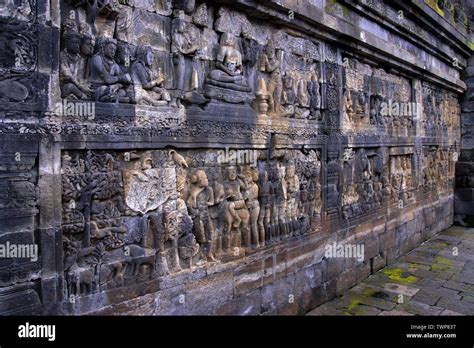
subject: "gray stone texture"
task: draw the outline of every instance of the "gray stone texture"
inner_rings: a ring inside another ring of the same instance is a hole
[[[97,9],[89,1],[7,0],[0,14],[0,246],[37,246],[37,257],[0,254],[0,315],[295,315],[304,313],[332,299],[394,263],[426,240],[437,241],[402,259],[407,268],[391,277],[422,277],[431,291],[384,287],[386,278],[374,276],[367,281],[376,297],[356,292],[356,302],[318,307],[316,314],[440,314],[465,313],[472,308],[473,271],[468,267],[472,241],[461,228],[445,231],[456,219],[466,224],[473,214],[474,164],[472,77],[473,62],[462,10],[440,14],[422,2],[401,3],[403,17],[390,1],[267,0],[257,6],[246,0],[148,0],[110,1]],[[399,291],[416,300],[412,306],[397,306],[392,296]],[[446,254],[454,245],[460,249],[457,260]],[[435,277],[424,277],[434,267]]]

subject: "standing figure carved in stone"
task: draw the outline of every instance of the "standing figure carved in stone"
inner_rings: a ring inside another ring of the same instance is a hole
[[[205,258],[209,261],[216,261],[212,251],[215,234],[214,227],[209,212],[209,208],[215,204],[213,190],[209,185],[208,179],[206,173],[202,170],[198,170],[192,175],[191,179],[192,187],[191,187],[187,201],[188,210],[193,220],[194,233],[198,242],[201,246]]]
[[[61,92],[61,98],[88,99],[92,93],[91,87],[85,79],[83,67],[84,67],[83,58],[81,55],[81,47],[82,39],[79,33],[75,31],[75,24],[73,22],[65,24],[65,29],[63,37],[65,47],[60,54],[60,70]]]
[[[94,98],[96,101],[107,102],[129,102],[129,96],[127,96],[127,88],[132,82],[130,74],[123,74],[123,73],[120,67],[115,61],[115,57],[117,49],[117,44],[115,40],[109,38],[101,37],[97,43],[97,51],[92,58],[90,66],[91,67],[90,78],[93,83],[94,89]]]
[[[286,169],[286,174],[285,179],[287,196],[286,209],[286,213],[288,228],[289,235],[296,234],[299,232],[298,214],[299,204],[299,194],[300,184],[298,176],[297,176],[294,164],[289,164]]]
[[[280,70],[280,65],[273,42],[269,41],[265,49],[265,52],[262,57],[260,65],[260,71],[269,73],[271,74],[270,79],[268,86],[269,100],[269,109],[270,113],[279,113],[281,106],[281,100],[283,89],[283,85]]]
[[[317,75],[313,74],[310,81],[308,81],[308,90],[310,101],[310,119],[314,119],[319,120],[321,119],[321,100],[320,87]]]
[[[259,235],[260,242],[261,246],[264,246],[266,242],[271,243],[272,241],[271,218],[272,203],[271,200],[271,185],[268,179],[268,174],[266,170],[261,170],[259,173],[259,195],[260,209],[258,221]]]
[[[215,256],[219,256],[222,252],[222,239],[224,224],[224,202],[225,196],[224,187],[220,180],[220,167],[208,167],[208,177],[212,188],[214,193],[214,205],[209,207],[210,214],[216,233],[216,237],[214,241],[215,250],[214,253]]]
[[[382,104],[384,100],[383,96],[377,94],[370,97],[371,101],[370,110],[370,122],[371,124],[380,125],[385,125],[385,120],[383,115],[382,114]]]
[[[156,75],[152,69],[154,56],[151,46],[146,45],[141,45],[137,47],[136,59],[132,66],[132,77],[134,82],[135,100],[137,104],[154,105],[152,106],[165,105],[171,100],[169,93],[163,88],[161,86],[164,80],[164,77],[160,71]]]
[[[225,214],[225,223],[226,227],[224,231],[224,247],[227,251],[231,243],[233,247],[239,247],[241,243],[230,242],[232,229],[235,228],[238,232],[237,236],[241,238],[245,247],[250,247],[250,231],[249,227],[250,215],[241,192],[246,190],[246,186],[244,180],[238,176],[236,167],[231,166],[226,169],[226,180],[224,181],[225,199],[224,204]]]
[[[258,248],[260,247],[261,239],[259,236],[258,222],[260,211],[260,205],[258,200],[259,194],[259,187],[257,183],[258,182],[259,174],[257,170],[253,169],[248,172],[247,184],[247,188],[245,192],[245,199],[248,209],[250,216],[251,240],[252,246]]]
[[[320,166],[318,165],[311,170],[311,175],[309,179],[308,191],[309,207],[309,214],[311,221],[315,218],[319,223],[322,206],[321,192],[320,175]]]
[[[343,114],[344,122],[349,123],[354,122],[355,120],[355,115],[351,93],[350,89],[346,89],[344,93],[344,107]]]
[[[242,55],[237,46],[237,42],[235,37],[228,33],[223,33],[221,37],[220,44],[217,56],[216,69],[211,71],[207,79],[208,84],[228,89],[244,92],[250,92],[251,90],[248,85],[247,78],[243,75],[242,66]]]
[[[270,179],[271,181],[271,194],[273,203],[272,208],[272,225],[273,233],[272,240],[278,241],[282,238],[286,237],[287,233],[286,216],[286,208],[285,210],[287,195],[286,190],[286,186],[285,182],[284,177],[280,168],[276,167],[271,172],[272,175]]]
[[[357,121],[363,124],[368,124],[370,120],[367,118],[368,114],[367,109],[367,93],[363,91],[358,91],[356,95],[355,104],[355,113],[358,117]]]
[[[199,51],[199,31],[193,24],[184,22],[184,12],[180,11],[177,17],[173,22],[171,50],[175,72],[175,86],[177,95],[180,99],[184,97],[184,93],[197,90],[199,86],[199,66],[196,57]],[[190,67],[191,73],[187,76],[187,67]],[[185,83],[188,79],[189,83]]]

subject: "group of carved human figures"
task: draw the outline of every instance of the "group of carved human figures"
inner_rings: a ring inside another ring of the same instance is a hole
[[[274,161],[260,164],[260,169],[246,165],[240,166],[189,168],[183,156],[171,149],[170,154],[176,168],[175,191],[164,195],[162,207],[138,214],[128,199],[129,191],[124,191],[124,180],[130,180],[130,174],[137,175],[134,180],[152,185],[169,185],[156,176],[157,168],[163,165],[154,162],[153,157],[147,152],[137,156],[131,154],[130,159],[139,169],[122,171],[125,164],[109,153],[99,154],[88,152],[83,160],[79,155],[63,154],[63,225],[64,263],[70,294],[89,293],[99,285],[109,287],[123,286],[125,279],[146,280],[153,276],[162,276],[208,262],[243,256],[242,250],[256,249],[291,237],[306,233],[320,223],[321,206],[320,163],[307,163],[303,172],[297,172],[295,163]],[[154,198],[145,193],[142,199]]]
[[[132,44],[106,36],[93,36],[90,24],[81,22],[77,28],[79,22],[75,18],[66,20],[63,26],[63,36],[60,62],[61,94],[62,98],[110,102],[133,103],[157,106],[166,105],[177,107],[184,101],[190,103],[203,104],[213,98],[236,102],[247,102],[254,101],[254,108],[257,114],[322,120],[321,111],[325,108],[324,95],[325,85],[321,76],[322,72],[317,70],[318,64],[312,59],[298,57],[304,66],[303,71],[283,71],[281,64],[286,53],[275,48],[272,39],[268,39],[266,46],[261,48],[253,39],[237,37],[231,33],[221,32],[216,49],[216,59],[208,64],[209,70],[203,77],[204,61],[201,53],[205,49],[214,51],[214,47],[200,47],[200,30],[195,23],[190,22],[184,10],[178,10],[174,13],[171,32],[169,57],[165,54],[159,58],[165,66],[173,66],[172,71],[165,68],[164,72],[155,67],[154,51],[150,45],[136,43]],[[252,74],[249,69],[258,70],[257,81],[248,78]]]
[[[445,131],[450,128],[458,126],[456,121],[459,113],[459,104],[454,100],[438,93],[431,91],[423,97],[423,115],[424,117],[423,122],[425,131],[432,132],[441,131]]]
[[[290,164],[285,167],[279,166],[259,170],[255,168],[241,167],[240,173],[236,166],[230,166],[225,169],[225,178],[222,183],[217,180],[216,172],[212,170],[213,182],[209,183],[206,172],[201,169],[195,171],[191,177],[191,186],[189,190],[189,196],[186,201],[189,213],[193,220],[193,229],[197,240],[201,245],[205,257],[209,261],[215,261],[217,254],[225,254],[234,253],[237,248],[258,248],[308,231],[313,220],[320,217],[321,201],[321,189],[319,181],[319,168],[314,169],[309,178],[303,176],[301,181],[298,176],[294,164]]]
[[[391,108],[390,99],[380,94],[369,95],[366,91],[361,91],[346,89],[344,95],[344,121],[349,124],[366,125],[387,126],[395,128],[408,130],[413,127],[413,118],[416,111],[410,109],[410,113],[406,115],[401,113],[389,113],[389,108]],[[414,103],[410,103],[410,108],[412,104],[415,105]]]
[[[164,79],[163,74],[159,71],[155,73],[152,67],[154,56],[152,48],[147,45],[140,45],[136,47],[135,58],[132,63],[129,45],[106,37],[99,37],[96,42],[87,23],[81,23],[78,30],[75,20],[69,20],[64,24],[63,39],[64,47],[61,53],[60,75],[61,79],[61,93],[63,98],[90,100],[105,102],[122,102],[141,103],[151,105],[160,105],[167,104],[171,99],[170,95],[162,86]]]
[[[290,72],[283,73],[281,67],[282,52],[275,49],[274,43],[270,40],[260,58],[259,67],[260,71],[269,75],[269,81],[266,90],[266,95],[257,95],[257,102],[263,99],[265,104],[269,104],[263,109],[268,110],[268,115],[278,115],[284,117],[293,117],[297,118],[322,120],[321,110],[325,107],[322,101],[321,84],[323,80],[317,76],[322,73],[314,71],[315,66],[312,59],[305,60],[305,65],[310,65],[306,72],[307,78],[298,77]]]
[[[402,201],[404,206],[411,197],[412,193],[412,164],[410,155],[404,155],[390,156],[390,167],[386,161],[383,150],[380,149],[369,157],[364,149],[362,148],[355,151],[351,149],[346,149],[344,156],[344,176],[347,181],[344,185],[342,200],[342,214],[344,219],[352,218],[375,210],[381,207],[385,202],[389,202],[393,203]]]
[[[95,40],[87,23],[81,23],[78,30],[75,19],[68,19],[63,26],[63,48],[61,52],[61,90],[62,98],[89,100],[104,102],[117,102],[143,104],[156,106],[161,105],[179,106],[184,98],[198,104],[207,100],[204,96],[196,92],[200,84],[198,75],[199,65],[194,57],[199,53],[198,29],[192,30],[192,24],[184,22],[184,11],[179,11],[177,17],[173,21],[171,55],[174,68],[174,85],[170,91],[164,88],[165,77],[162,71],[154,67],[154,55],[152,47],[146,44],[133,45],[105,36],[100,36]],[[235,36],[222,32],[214,69],[210,70],[205,84],[230,91],[251,92],[251,88],[243,72],[242,54],[239,50]],[[189,77],[186,73],[190,64],[192,72]]]
[[[424,155],[423,160],[423,169],[422,171],[423,179],[422,183],[424,192],[434,191],[435,192],[446,188],[445,185],[453,175],[453,173],[449,172],[453,170],[450,167],[448,155],[449,155],[449,151],[445,149],[434,149],[432,150],[427,150]]]

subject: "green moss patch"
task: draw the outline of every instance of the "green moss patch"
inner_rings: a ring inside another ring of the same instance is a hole
[[[394,268],[392,269],[388,269],[384,270],[384,274],[390,279],[393,281],[398,282],[404,284],[408,284],[416,282],[418,278],[412,275],[411,275],[402,269],[400,268]]]
[[[453,266],[453,262],[450,260],[444,257],[440,256],[436,256],[435,259],[435,261],[432,266],[431,264],[431,269],[434,271],[445,271],[451,269]]]

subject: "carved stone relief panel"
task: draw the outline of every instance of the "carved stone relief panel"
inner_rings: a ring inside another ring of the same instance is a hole
[[[69,294],[79,295],[163,276],[210,263],[230,260],[241,257],[246,253],[306,233],[318,231],[321,225],[322,200],[321,189],[322,170],[319,150],[313,149],[304,151],[279,149],[268,152],[263,150],[226,148],[222,150],[161,150],[118,152],[92,151],[64,151],[62,155],[62,225],[66,287]]]
[[[13,0],[4,0],[0,8],[0,19],[11,22],[23,21],[24,22],[29,21],[33,21],[35,16],[36,4],[36,0],[21,0],[17,1]]]
[[[341,202],[342,210],[342,217],[346,220],[371,213],[381,208],[396,205],[401,209],[413,200],[413,183],[412,179],[414,171],[412,158],[413,150],[409,148],[388,147],[366,148],[348,148],[344,148],[343,159],[343,172],[344,182]]]
[[[445,194],[452,187],[454,179],[454,167],[453,154],[455,150],[447,147],[436,145],[431,146],[424,146],[422,156],[422,175],[420,183],[423,194]]]
[[[14,23],[4,22],[0,20],[0,29],[2,33],[0,40],[0,100],[2,103],[1,108],[9,111],[8,115],[19,117],[17,107],[13,108],[11,103],[22,103],[20,109],[27,111],[39,110],[39,103],[44,102],[40,97],[46,90],[45,82],[46,78],[36,72],[37,68],[38,47],[37,46],[37,29],[27,23]]]
[[[460,126],[459,120],[460,108],[458,100],[453,94],[439,89],[427,83],[423,83],[423,111],[422,118],[424,133],[428,136],[447,135],[459,130]]]
[[[37,148],[32,144],[33,138],[13,136],[4,136],[6,143],[2,145],[2,150],[0,154],[0,243],[1,247],[0,258],[0,287],[4,287],[19,283],[25,283],[39,277],[38,271],[41,265],[38,242],[34,232],[37,227],[37,216],[39,209],[38,171],[36,165],[38,158]]]
[[[328,49],[328,61],[324,60],[323,43],[292,30],[282,30],[224,6],[220,7],[205,3],[185,2],[176,2],[172,12],[156,9],[151,12],[151,4],[133,8],[115,1],[102,1],[94,8],[83,2],[71,1],[61,9],[63,14],[60,65],[61,97],[70,100],[81,100],[106,103],[121,103],[178,108],[196,106],[210,110],[237,105],[239,114],[304,119],[324,122],[327,114],[331,124],[336,125],[336,111],[339,107],[339,66],[337,62],[337,50]]]
[[[354,59],[343,58],[345,82],[344,89],[344,107],[342,119],[342,128],[347,132],[366,132],[370,129],[376,129],[380,132],[388,132],[403,135],[414,134],[414,122],[418,113],[418,107],[411,94],[411,85],[409,80],[362,63]]]

